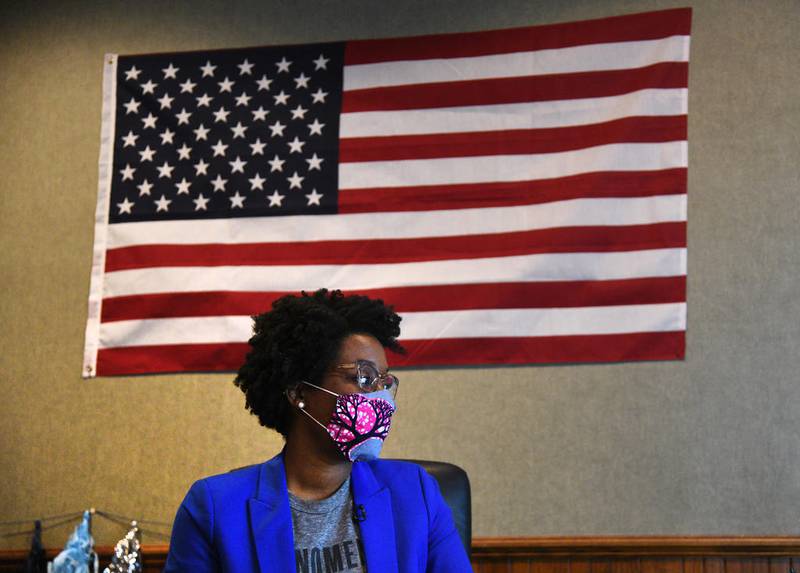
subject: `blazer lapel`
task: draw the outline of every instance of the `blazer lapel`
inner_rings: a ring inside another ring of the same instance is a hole
[[[258,490],[255,498],[249,500],[248,505],[251,533],[255,547],[261,573],[283,573],[296,571],[292,523],[282,453],[261,466]]]
[[[355,508],[362,504],[366,515],[364,520],[359,523],[362,542],[368,570],[384,573],[398,573],[398,567],[393,515],[390,491],[378,483],[368,463],[364,462],[356,462],[353,466],[351,477],[352,481],[353,501]]]

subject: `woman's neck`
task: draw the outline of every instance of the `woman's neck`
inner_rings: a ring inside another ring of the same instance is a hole
[[[335,492],[349,476],[353,464],[342,458],[336,451],[332,452],[333,456],[327,453],[321,455],[314,452],[315,448],[301,445],[298,440],[288,439],[284,452],[284,460],[288,490],[297,497],[308,500],[317,500],[327,498]]]

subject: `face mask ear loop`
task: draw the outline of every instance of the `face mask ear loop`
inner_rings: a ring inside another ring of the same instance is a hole
[[[300,411],[313,420],[313,421],[327,432],[328,431],[327,427],[320,422],[304,409],[302,408],[298,408]],[[301,381],[301,383],[306,384],[336,397],[340,395],[321,387],[306,381]]]
[[[340,395],[329,390],[306,381],[301,381],[301,383],[306,384],[324,392],[325,392],[338,398]]]
[[[304,409],[300,408],[299,409],[299,410],[311,419],[317,424],[321,427],[327,432],[327,428],[320,422]]]

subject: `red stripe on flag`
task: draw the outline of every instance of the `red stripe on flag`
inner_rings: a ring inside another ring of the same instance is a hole
[[[391,367],[448,365],[509,364],[611,362],[633,360],[672,360],[685,358],[685,331],[637,333],[625,334],[510,338],[480,338],[415,340],[401,341],[409,353],[405,356],[391,353],[389,357]]]
[[[339,213],[347,213],[418,211],[511,206],[536,204],[581,198],[622,197],[641,197],[663,195],[685,194],[687,185],[687,168],[675,168],[655,171],[621,172],[597,172],[550,179],[513,182],[461,184],[430,186],[345,189],[339,191]]]
[[[570,127],[450,133],[440,134],[350,138],[340,140],[339,162],[358,162],[501,155],[550,153],[581,149],[617,143],[646,143],[685,140],[687,136],[687,116],[658,116],[628,117],[603,123]]]
[[[506,338],[474,338],[401,341],[408,351],[406,356],[390,353],[389,359],[392,367],[446,365],[507,364],[573,362],[603,362],[633,360],[671,360],[684,358],[685,333],[681,331],[606,335]],[[213,372],[236,371],[243,362],[250,345],[244,343],[220,343],[216,344],[197,344],[103,348],[98,351],[96,374],[100,376],[129,375],[157,372]]]
[[[401,60],[417,60],[439,58],[469,57],[516,52],[552,49],[591,44],[659,39],[675,35],[689,35],[690,29],[691,7],[585,21],[479,32],[474,32],[372,40],[351,41],[347,43],[345,53],[345,65],[352,65]]]
[[[250,348],[247,343],[221,343],[219,344],[193,344],[140,346],[99,349],[97,357],[96,374],[100,376],[129,375],[152,373],[189,372],[210,372],[233,371],[238,369]]]
[[[122,296],[103,299],[101,318],[101,322],[105,323],[126,320],[175,318],[181,317],[228,316],[251,316],[269,310],[274,301],[284,295],[298,293],[278,292],[201,291],[181,293],[173,292]]]
[[[615,96],[645,89],[659,88],[663,89],[686,88],[688,81],[688,62],[664,62],[636,69],[631,69],[474,80],[420,84],[350,90],[343,93],[342,113],[488,105]]]
[[[345,294],[359,294],[387,301],[399,313],[452,310],[466,310],[500,308],[559,308],[673,303],[686,301],[686,276],[601,281],[564,281],[418,286],[348,291]],[[207,292],[164,293],[107,298],[103,300],[102,323],[126,320],[229,315],[251,316],[269,310],[273,301],[290,292],[252,292],[211,291]]]
[[[473,259],[547,253],[588,252],[608,252],[685,247],[686,222],[670,222],[646,225],[578,227],[567,227],[514,232],[426,238],[374,239],[288,243],[158,245],[133,246],[108,250],[106,262],[106,273],[140,268],[229,266],[382,264],[427,261]]]

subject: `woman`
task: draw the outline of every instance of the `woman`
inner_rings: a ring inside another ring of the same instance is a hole
[[[273,304],[272,310],[256,317],[251,349],[234,382],[245,394],[247,407],[263,426],[279,431],[287,441],[281,453],[265,463],[200,480],[192,486],[177,512],[165,571],[214,571],[278,573],[319,573],[336,571],[469,573],[472,569],[435,480],[414,464],[376,459],[388,431],[398,385],[397,377],[387,372],[386,348],[403,352],[398,342],[400,317],[381,301],[322,289],[314,293],[282,297]]]

